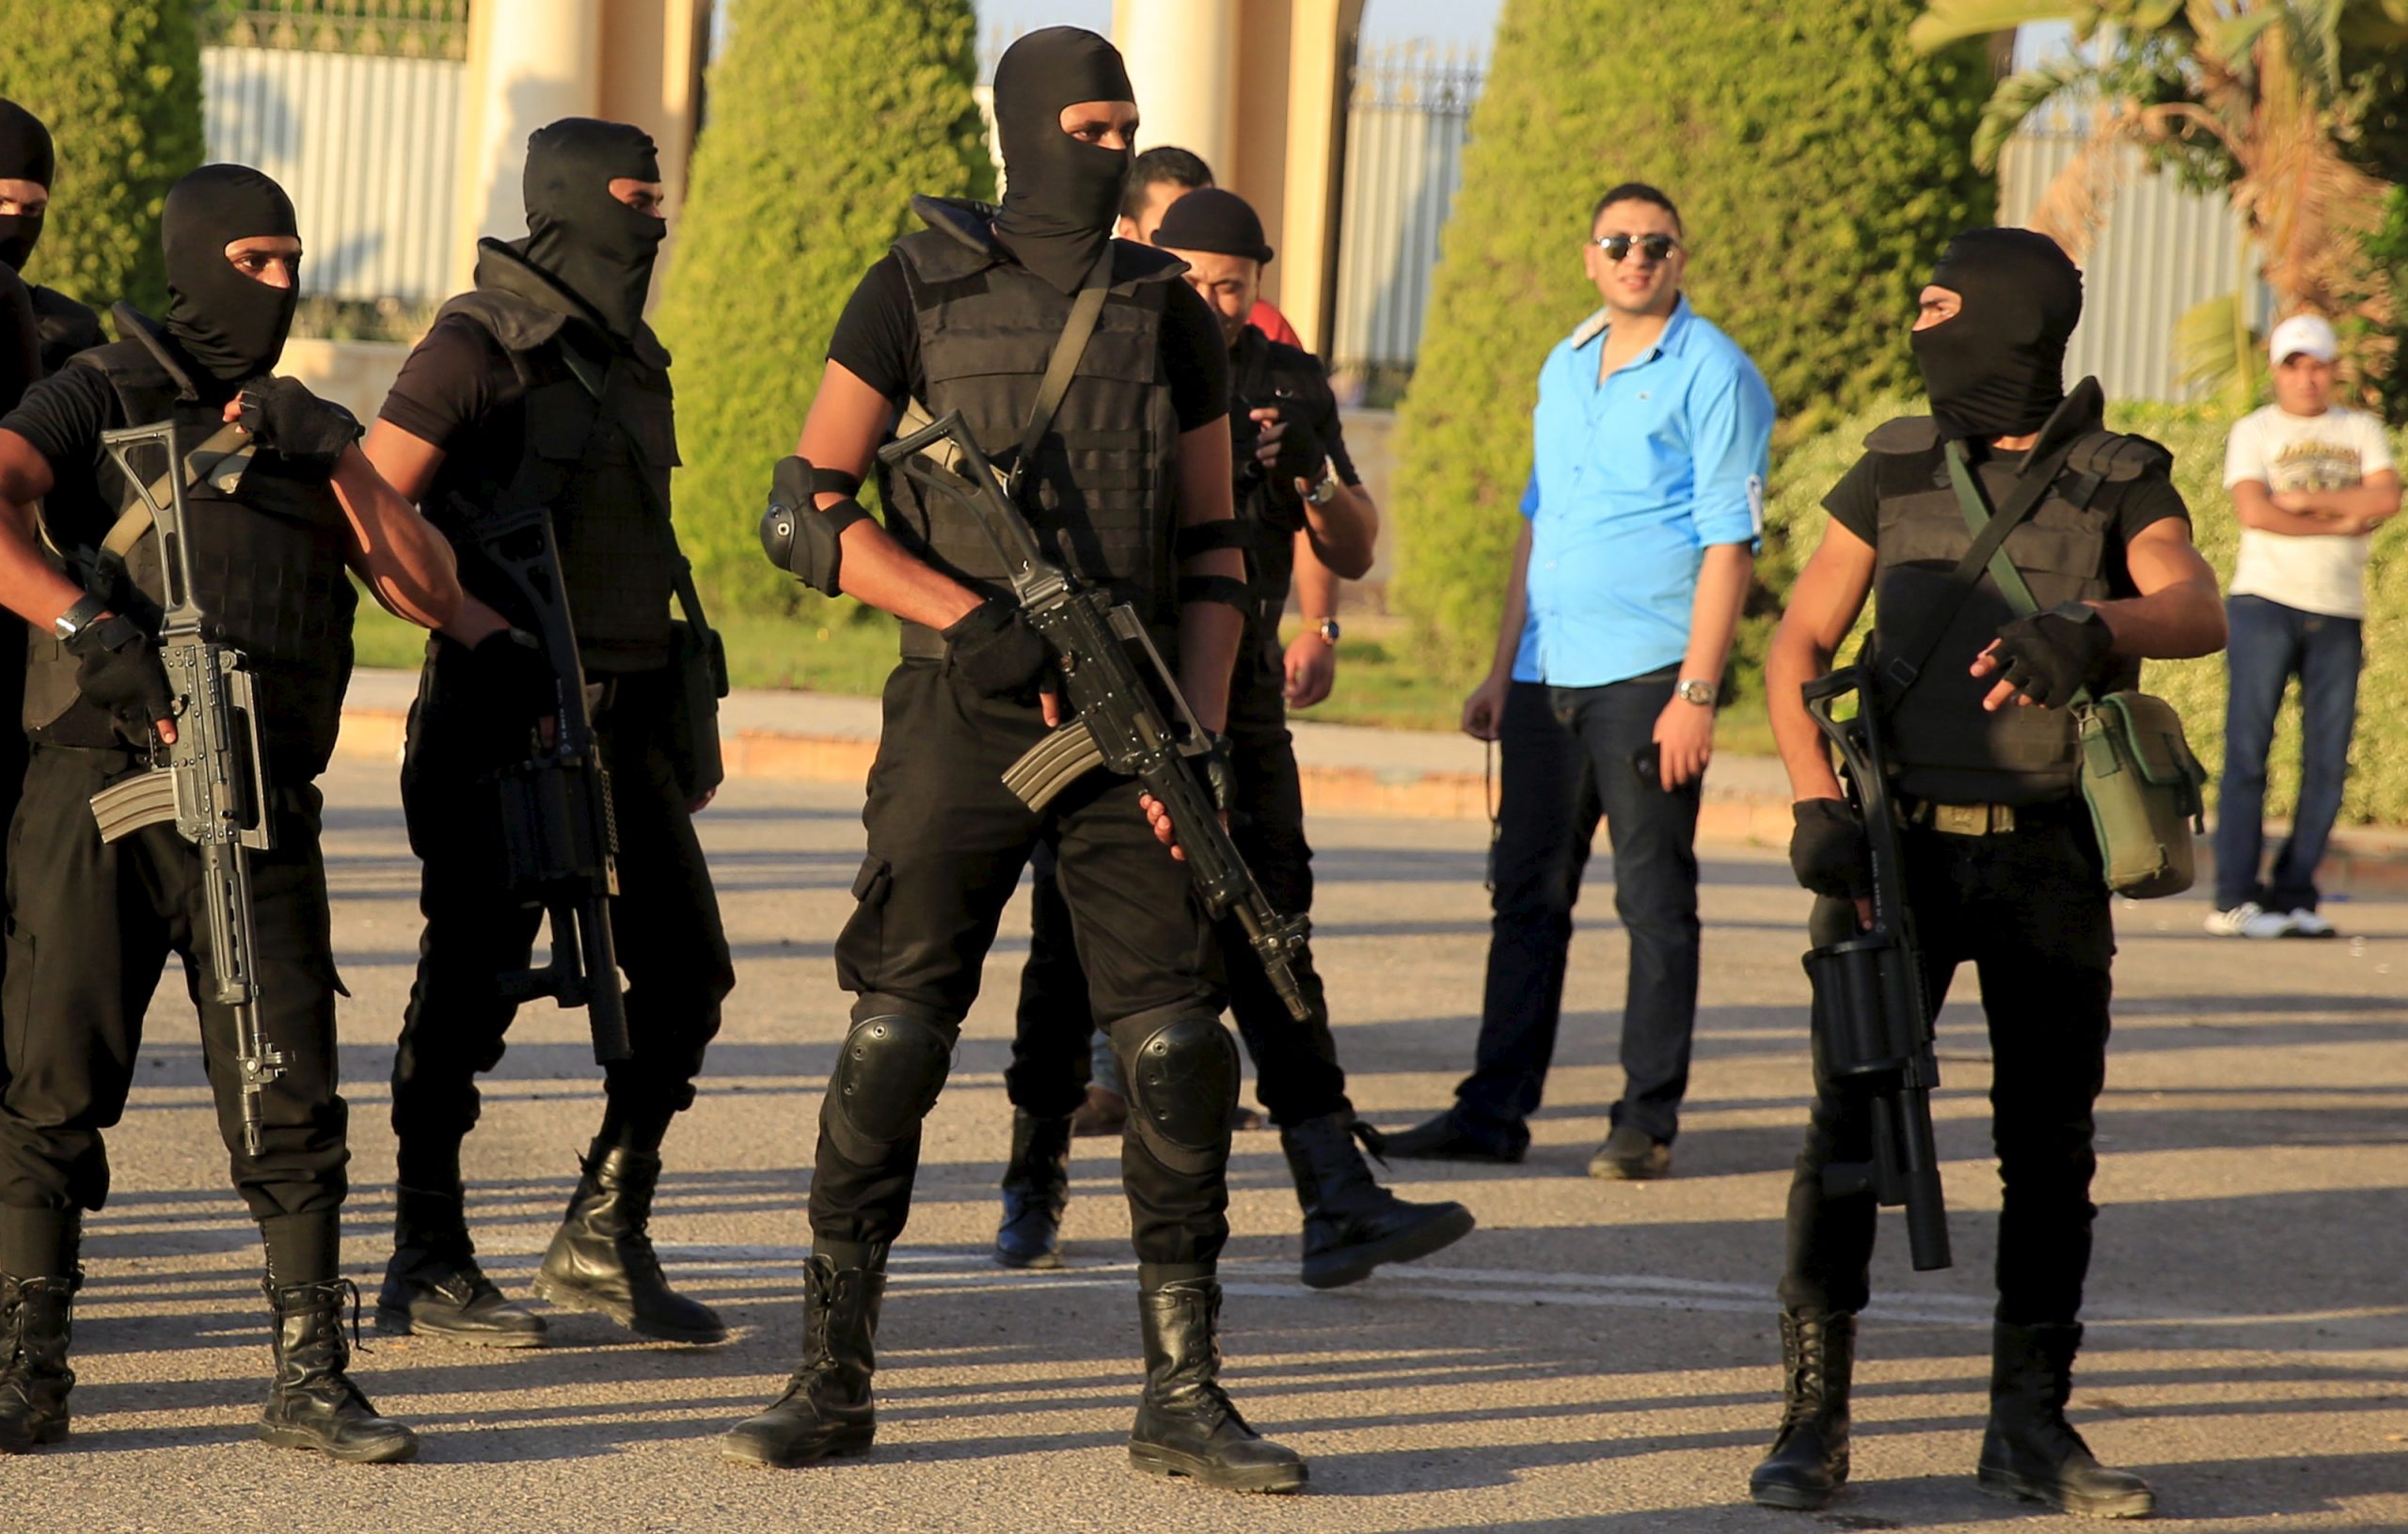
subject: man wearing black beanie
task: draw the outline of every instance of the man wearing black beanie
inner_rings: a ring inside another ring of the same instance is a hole
[[[0,263],[21,273],[39,243],[46,222],[55,168],[53,140],[44,122],[12,101],[0,100]],[[94,310],[48,287],[28,283],[27,288],[40,330],[42,373],[54,372],[75,354],[106,341]]]
[[[1227,1164],[1239,1067],[1190,878],[1147,821],[1137,781],[1098,773],[1035,812],[1005,786],[1003,773],[1058,721],[1054,655],[1010,595],[1008,568],[971,518],[894,471],[882,475],[883,528],[852,498],[902,411],[916,402],[933,420],[958,411],[1004,473],[1047,554],[1133,611],[1207,730],[1223,728],[1246,597],[1241,555],[1218,536],[1232,518],[1226,348],[1212,316],[1166,253],[1110,238],[1138,117],[1120,55],[1094,32],[1054,26],[1022,37],[997,64],[993,102],[1009,186],[1001,207],[921,197],[912,205],[928,228],[900,239],[848,302],[796,453],[774,471],[768,527],[784,527],[780,564],[829,595],[848,594],[902,619],[902,661],[884,690],[885,720],[863,814],[868,846],[834,958],[854,1019],[819,1114],[800,1362],[780,1400],[724,1436],[722,1453],[739,1463],[787,1467],[869,1450],[875,1431],[870,1383],[889,1251],[908,1220],[924,1116],[938,1099],[1001,914],[1035,846],[1051,846],[1083,940],[1090,994],[1124,1061],[1146,1061],[1121,1164],[1133,1223],[1147,1377],[1129,1447],[1133,1467],[1236,1491],[1293,1491],[1307,1480],[1302,1459],[1250,1429],[1218,1383],[1218,1257],[1227,1240]]]
[[[1809,932],[1817,948],[1847,941],[1871,923],[1866,831],[1843,790],[1801,689],[1825,672],[1869,595],[1877,605],[1871,654],[1892,798],[1903,807],[1904,906],[1921,945],[1924,996],[1935,1013],[1960,965],[1977,966],[1993,1061],[1990,1098],[2002,1180],[1989,1419],[1977,1467],[1982,1489],[2088,1517],[2137,1517],[2153,1508],[2151,1488],[2135,1474],[2102,1467],[2065,1416],[2091,1242],[2094,1106],[2104,1081],[2114,938],[2099,848],[2078,788],[2079,756],[2069,704],[2085,686],[2099,693],[2137,686],[2143,658],[2202,656],[2223,647],[2224,618],[2214,576],[2192,545],[2187,513],[2159,444],[2102,429],[2098,382],[2062,388],[2062,356],[2081,311],[2081,275],[2053,242],[2027,229],[1972,229],[1953,240],[1923,292],[1910,338],[1932,413],[1885,423],[1824,502],[1831,523],[1794,588],[1765,668],[1771,721],[1797,802],[1791,862],[1800,884],[1817,894]],[[1867,1157],[1875,1102],[1827,1075],[1818,1042],[1813,1115],[1788,1202],[1788,1262],[1780,1287],[1786,1400],[1778,1438],[1750,1482],[1757,1503],[1806,1510],[1825,1506],[1846,1479],[1855,1317],[1868,1299],[1877,1194],[1826,1169]],[[1957,574],[1991,513],[2013,518],[1999,555],[1966,582]],[[2037,611],[1997,584],[2007,563]]]
[[[1335,400],[1317,358],[1270,340],[1249,322],[1271,252],[1256,212],[1234,193],[1205,187],[1183,195],[1164,213],[1152,241],[1187,263],[1187,280],[1213,308],[1229,349],[1239,515],[1229,529],[1247,560],[1252,600],[1228,715],[1231,832],[1249,867],[1278,909],[1304,916],[1310,909],[1313,878],[1287,708],[1321,702],[1334,680],[1339,633],[1334,607],[1339,577],[1359,578],[1370,568],[1378,516],[1345,451]],[[1409,1204],[1376,1183],[1356,1139],[1376,1137],[1354,1118],[1320,981],[1307,961],[1301,975],[1311,1014],[1299,1024],[1273,988],[1242,933],[1227,923],[1218,929],[1235,1021],[1258,1069],[1258,1092],[1277,1125],[1304,1214],[1303,1279],[1311,1288],[1334,1288],[1366,1279],[1379,1264],[1426,1257],[1469,1233],[1474,1218],[1460,1203]],[[1015,1121],[996,1258],[1008,1267],[1059,1267],[1059,1225],[1067,1199],[1070,1117],[1082,1100],[1094,1021],[1069,913],[1051,866],[1040,859],[1007,1087]],[[1277,634],[1292,579],[1304,595],[1307,627],[1284,648]]]

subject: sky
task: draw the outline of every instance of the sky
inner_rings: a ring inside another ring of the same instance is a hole
[[[1367,0],[1362,35],[1366,43],[1378,44],[1418,39],[1437,42],[1477,44],[1483,53],[1495,27],[1502,0]],[[974,0],[984,32],[999,25],[1013,34],[1049,24],[1076,24],[1109,33],[1112,0]],[[1176,4],[1179,0],[1149,0],[1157,4]]]

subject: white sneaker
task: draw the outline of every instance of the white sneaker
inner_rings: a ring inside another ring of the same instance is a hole
[[[2288,936],[2310,939],[2335,938],[2338,934],[2334,924],[2314,910],[2295,910],[2289,914],[2289,929]]]
[[[2259,910],[2241,924],[2241,936],[2254,940],[2279,940],[2298,935],[2295,912]]]
[[[2207,916],[2203,924],[2206,931],[2212,935],[2233,937],[2246,936],[2249,924],[2262,919],[2265,914],[2258,903],[2245,901],[2230,909],[2212,911]]]

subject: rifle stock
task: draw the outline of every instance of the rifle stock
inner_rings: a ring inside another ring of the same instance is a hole
[[[880,460],[929,490],[965,504],[1005,563],[1015,596],[1031,625],[1054,650],[1072,720],[1050,733],[1007,770],[1003,781],[1033,810],[1041,810],[1055,795],[1096,767],[1138,779],[1169,816],[1190,874],[1210,916],[1235,919],[1293,1018],[1310,1015],[1296,968],[1306,950],[1307,924],[1274,908],[1232,843],[1212,797],[1186,759],[1209,751],[1210,742],[1136,614],[1101,591],[1086,589],[1049,560],[958,410],[932,421],[917,412],[904,421],[905,435],[879,450]]]
[[[1850,799],[1865,829],[1873,877],[1873,926],[1854,937],[1814,948],[1803,957],[1814,989],[1814,1021],[1829,1078],[1842,1090],[1866,1100],[1872,1120],[1874,1158],[1870,1163],[1830,1163],[1824,1172],[1826,1192],[1843,1194],[1873,1189],[1880,1205],[1906,1208],[1912,1266],[1920,1272],[1946,1268],[1952,1261],[1929,1102],[1940,1079],[1934,1046],[1934,1024],[1906,898],[1903,849],[1890,798],[1877,717],[1877,683],[1861,668],[1850,667],[1812,681],[1803,688],[1808,712],[1840,753]],[[1834,705],[1851,693],[1858,698],[1858,714],[1841,720]]]

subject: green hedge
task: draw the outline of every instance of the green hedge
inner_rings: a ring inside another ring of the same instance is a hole
[[[919,226],[907,206],[913,193],[989,196],[993,174],[973,94],[974,22],[970,0],[736,0],[729,40],[707,76],[708,111],[655,324],[675,359],[681,468],[675,485],[681,535],[704,586],[725,605],[752,611],[795,611],[808,593],[763,559],[756,531],[772,464],[790,451],[821,376],[826,341],[859,278],[898,236]]]
[[[1905,329],[1914,295],[1949,234],[1994,216],[1995,183],[1973,167],[1967,146],[1992,81],[1978,42],[1921,58],[1904,41],[1921,0],[1806,0],[1783,7],[1666,5],[1657,0],[1508,0],[1436,269],[1424,345],[1400,418],[1401,453],[1393,506],[1403,530],[1394,596],[1444,667],[1473,675],[1485,669],[1529,452],[1529,418],[1541,359],[1598,301],[1578,259],[1590,207],[1609,184],[1633,178],[1660,184],[1681,207],[1694,251],[1688,286],[1698,310],[1735,336],[1761,367],[1793,434],[1913,380]]]
[[[2408,694],[2408,517],[2389,523],[2374,540],[2359,714],[2342,815],[2349,822],[2408,825],[2408,717],[2395,704]],[[1863,435],[1888,418],[1922,408],[1920,402],[1891,398],[1782,452],[1775,467],[1775,491],[1767,506],[1766,549],[1758,573],[1767,587],[1785,594],[1798,568],[1819,542],[1826,521],[1819,498],[1856,458]],[[2123,403],[2110,406],[2109,425],[2153,438],[2175,452],[2177,484],[2192,510],[2194,537],[2223,583],[2230,577],[2239,530],[2221,482],[2225,438],[2234,416],[2226,410]],[[2180,708],[2193,747],[2219,781],[2223,748],[2225,670],[2221,656],[2192,660],[2150,662],[2143,685]],[[2296,797],[2299,735],[2295,690],[2277,737],[2268,814],[2287,814]],[[1745,679],[1751,695],[1761,697],[1760,672]]]
[[[167,187],[202,161],[201,78],[196,8],[190,0],[0,0],[0,95],[18,103],[46,122],[58,156],[53,213],[24,277],[74,296],[103,312],[120,298],[156,314],[166,305],[165,273],[157,226]]]

